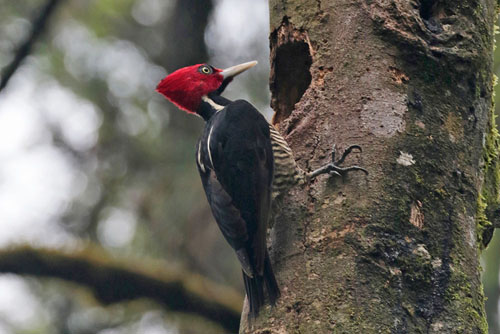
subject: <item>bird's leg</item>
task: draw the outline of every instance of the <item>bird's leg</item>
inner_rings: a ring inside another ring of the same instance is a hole
[[[332,161],[324,166],[306,174],[307,180],[311,180],[319,175],[328,173],[332,175],[344,176],[351,171],[361,171],[368,175],[368,170],[361,167],[355,165],[346,167],[339,167],[353,150],[363,151],[359,145],[352,145],[347,148],[343,153],[341,157],[336,162],[335,158],[336,148],[333,144],[332,153]]]

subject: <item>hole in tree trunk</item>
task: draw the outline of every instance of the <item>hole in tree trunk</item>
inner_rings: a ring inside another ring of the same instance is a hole
[[[420,7],[420,15],[426,27],[433,33],[438,34],[442,32],[443,30],[442,26],[439,20],[436,16],[436,12],[438,11],[438,5],[437,1],[433,0],[421,0]]]
[[[420,14],[421,18],[425,20],[429,20],[432,16],[432,11],[434,4],[435,1],[431,0],[421,0],[420,10]]]
[[[312,61],[309,44],[305,41],[299,40],[294,41],[289,41],[277,47],[274,59],[273,70],[270,87],[272,94],[272,98],[271,105],[275,112],[273,119],[273,124],[279,123],[290,115],[295,105],[300,99],[311,83],[312,77],[310,72],[310,68]]]

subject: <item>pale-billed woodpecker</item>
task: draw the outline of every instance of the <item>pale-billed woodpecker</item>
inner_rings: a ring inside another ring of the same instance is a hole
[[[342,174],[354,170],[367,171],[357,166],[343,168],[339,166],[353,149],[361,149],[356,145],[349,147],[337,162],[332,152],[332,162],[308,174],[297,166],[291,150],[281,135],[249,102],[242,100],[230,101],[220,95],[235,76],[257,64],[255,60],[222,70],[206,64],[200,64],[182,68],[165,77],[158,85],[156,90],[182,110],[202,117],[206,123],[203,133],[196,146],[196,161],[206,195],[214,217],[226,240],[235,251],[242,268],[244,283],[249,305],[249,315],[255,317],[265,302],[264,291],[265,286],[270,304],[274,305],[280,294],[271,264],[266,244],[267,227],[270,216],[272,198],[295,184],[305,182],[323,173]]]

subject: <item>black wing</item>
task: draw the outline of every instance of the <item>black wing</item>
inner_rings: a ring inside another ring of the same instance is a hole
[[[244,246],[248,240],[248,235],[245,221],[243,219],[239,210],[234,205],[231,198],[217,179],[214,172],[210,169],[203,173],[200,168],[200,173],[205,191],[213,214],[225,238],[236,251],[239,260],[245,273],[251,277],[254,275],[254,270],[250,260],[249,254]]]
[[[261,276],[263,272],[266,249],[266,232],[271,200],[271,189],[273,170],[273,158],[268,123],[256,109],[245,101],[235,101],[216,114],[211,121],[207,124],[206,133],[198,145],[198,166],[207,197],[214,216],[225,238],[236,251],[244,270],[252,278],[254,271]]]

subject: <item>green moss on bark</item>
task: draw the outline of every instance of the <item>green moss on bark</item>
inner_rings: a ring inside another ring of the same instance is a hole
[[[485,236],[485,231],[492,229],[492,224],[488,217],[489,213],[497,209],[500,204],[499,194],[500,184],[500,163],[499,159],[500,151],[500,137],[496,123],[496,117],[494,105],[494,99],[495,95],[493,90],[492,101],[483,149],[483,158],[484,162],[483,169],[484,180],[477,203],[477,231],[478,239],[482,245],[487,243],[490,240],[483,240]],[[498,80],[496,76],[493,76],[493,87],[495,87]]]
[[[270,318],[258,319],[256,329],[243,328],[242,333],[314,333],[486,333],[479,269],[476,216],[481,196],[483,149],[490,129],[491,65],[492,0],[457,2],[449,0],[431,1],[423,16],[418,7],[422,2],[368,0],[363,2],[274,0],[270,3],[272,32],[285,21],[293,23],[293,33],[306,37],[312,58],[310,84],[287,118],[279,123],[280,130],[294,150],[299,164],[308,169],[318,167],[327,160],[333,143],[341,148],[354,143],[361,144],[365,150],[358,163],[371,171],[367,178],[353,175],[344,180],[332,179],[325,184],[323,177],[285,199],[286,209],[279,213],[274,227],[271,257],[276,260],[276,271],[283,295]]]

